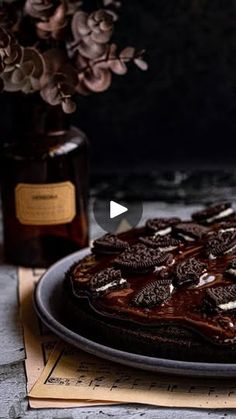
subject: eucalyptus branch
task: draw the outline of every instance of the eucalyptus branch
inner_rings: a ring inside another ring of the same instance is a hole
[[[147,65],[143,59],[143,51],[137,51],[132,47],[126,47],[117,54],[117,45],[111,42],[114,31],[114,24],[117,18],[117,11],[121,5],[120,0],[103,0],[103,8],[89,14],[81,9],[83,3],[79,0],[24,0],[20,3],[13,2],[7,5],[0,0],[0,90],[17,91],[28,93],[39,91],[43,99],[53,106],[61,105],[64,111],[68,113],[75,111],[76,105],[72,98],[76,92],[83,95],[93,92],[102,92],[110,87],[112,80],[112,73],[121,75],[127,72],[127,63],[132,62],[143,70],[147,70]],[[24,48],[18,41],[24,38]],[[27,46],[27,33],[30,33]]]
[[[88,69],[92,69],[95,66],[103,63],[107,63],[109,67],[109,63],[115,62],[121,58],[118,57],[108,58],[108,54],[107,53],[107,57],[102,59],[95,60],[91,63],[88,63],[88,65],[77,72],[80,74],[85,73]],[[147,65],[145,61],[142,58],[142,55],[144,55],[137,52],[134,57],[133,55],[127,56],[122,56],[122,61],[125,62],[132,62],[130,61],[136,62],[134,61],[138,59],[142,60],[145,64],[145,69],[147,69],[146,65]]]

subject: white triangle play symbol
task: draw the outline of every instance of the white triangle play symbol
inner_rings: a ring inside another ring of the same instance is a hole
[[[110,201],[110,218],[114,218],[128,211],[128,207],[127,209],[126,207],[121,205],[114,201]]]

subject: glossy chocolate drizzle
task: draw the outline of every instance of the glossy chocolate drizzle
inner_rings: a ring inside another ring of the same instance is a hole
[[[165,269],[170,277],[175,264],[193,256],[208,266],[205,273],[200,276],[198,285],[184,286],[174,288],[169,299],[159,305],[148,308],[137,307],[132,304],[132,300],[136,294],[142,287],[155,280],[163,279],[159,270],[152,269],[152,272],[145,274],[134,274],[122,272],[122,276],[128,281],[128,288],[113,291],[94,299],[89,290],[89,282],[94,274],[108,267],[112,266],[117,255],[97,255],[91,254],[81,261],[74,267],[72,272],[74,293],[79,297],[87,297],[91,307],[95,312],[110,319],[118,319],[124,322],[139,324],[143,328],[150,328],[165,324],[174,324],[194,331],[216,344],[225,345],[236,343],[236,312],[209,313],[203,307],[206,289],[220,285],[232,284],[234,280],[224,274],[226,267],[231,260],[236,258],[235,252],[211,260],[206,253],[206,242],[210,237],[192,242],[183,242],[179,244],[178,248],[171,251],[174,258],[174,264]],[[118,235],[119,239],[126,240],[131,245],[139,242],[139,238],[147,235],[146,227],[138,229],[134,229]],[[210,228],[215,231],[220,228],[218,224]]]

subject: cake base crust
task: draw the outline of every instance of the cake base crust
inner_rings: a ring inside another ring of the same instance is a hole
[[[81,334],[89,339],[111,347],[129,352],[153,357],[194,362],[227,363],[235,363],[236,345],[226,346],[220,346],[213,344],[194,332],[175,325],[163,325],[147,330],[134,324],[130,325],[124,325],[124,322],[114,321],[103,317],[93,311],[89,306],[87,299],[79,299],[72,294],[69,287],[65,286],[66,296],[66,309],[68,326],[73,328],[74,331]]]

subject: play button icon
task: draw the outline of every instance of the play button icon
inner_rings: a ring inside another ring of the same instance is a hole
[[[114,194],[114,195],[109,197],[110,199],[100,196],[95,199],[93,205],[93,211],[94,217],[97,223],[101,228],[107,232],[112,233],[116,233],[124,231],[136,226],[142,218],[143,207],[141,202],[133,201],[129,202],[125,201]]]
[[[116,217],[128,211],[128,208],[114,201],[110,201],[110,217],[111,219]]]

